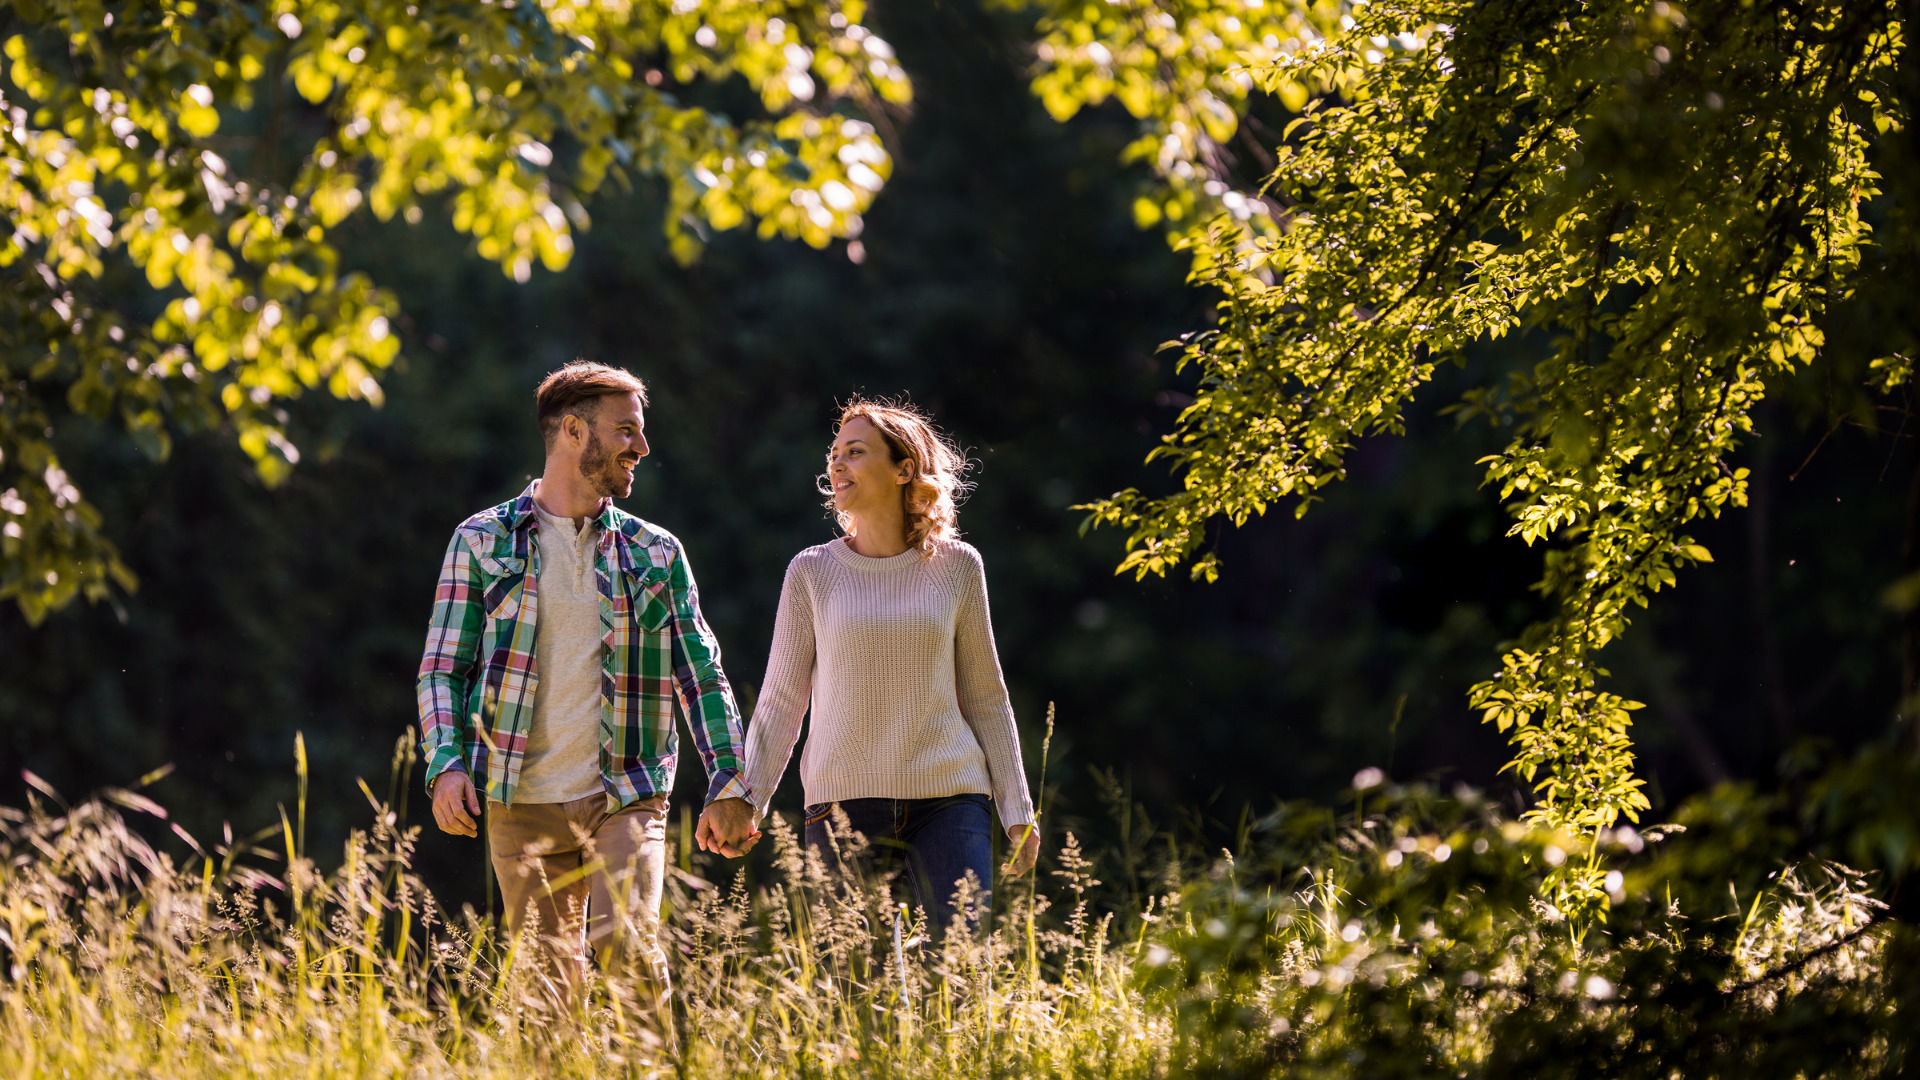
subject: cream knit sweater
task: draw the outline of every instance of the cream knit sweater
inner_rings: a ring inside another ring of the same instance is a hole
[[[1025,825],[1033,816],[1015,722],[995,650],[981,558],[967,543],[944,542],[930,559],[914,549],[890,558],[866,558],[837,540],[801,551],[787,567],[765,680],[747,733],[746,776],[757,811],[764,814],[787,764],[810,703],[813,714],[799,765],[807,804],[871,797],[907,799],[981,793],[994,797],[1003,826]]]

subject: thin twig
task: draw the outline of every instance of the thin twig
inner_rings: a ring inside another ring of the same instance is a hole
[[[1728,996],[1737,995],[1792,974],[1814,961],[1852,943],[1887,920],[1885,914],[1876,914],[1860,927],[1845,936],[1809,952],[1780,967],[1749,980],[1735,985],[1723,992]]]
[[[1819,440],[1803,462],[1794,472],[1789,475],[1789,482],[1793,482],[1811,462],[1830,437],[1841,425],[1843,418],[1837,418]]]

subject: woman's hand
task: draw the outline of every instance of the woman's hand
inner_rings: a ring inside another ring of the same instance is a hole
[[[1007,833],[1012,844],[1011,854],[1002,869],[1004,873],[1017,877],[1025,874],[1033,868],[1037,860],[1040,843],[1036,825],[1031,823],[1008,827]]]

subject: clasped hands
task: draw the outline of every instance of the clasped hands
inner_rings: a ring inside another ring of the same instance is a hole
[[[755,825],[755,813],[752,804],[744,799],[735,797],[719,799],[707,805],[701,816],[696,830],[695,839],[701,850],[722,855],[728,858],[736,858],[747,854],[763,835]]]

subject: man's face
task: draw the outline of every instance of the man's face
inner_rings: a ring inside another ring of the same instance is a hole
[[[640,460],[650,452],[644,434],[644,419],[638,395],[629,393],[625,395],[608,395],[600,399],[598,410],[588,428],[588,437],[579,462],[579,470],[591,488],[603,497],[624,497],[631,493],[634,470]]]

